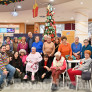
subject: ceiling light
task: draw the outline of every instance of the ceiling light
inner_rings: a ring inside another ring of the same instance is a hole
[[[50,0],[52,2],[55,0]]]
[[[74,20],[74,17],[71,17],[71,20]]]
[[[20,5],[18,5],[17,8],[20,9],[23,7]]]
[[[80,2],[81,5],[83,5],[83,2]]]
[[[14,6],[14,10],[15,11],[11,12],[11,15],[15,17],[18,16],[18,11],[17,13],[15,8]]]

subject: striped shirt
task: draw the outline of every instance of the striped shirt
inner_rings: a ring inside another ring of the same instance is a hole
[[[5,64],[6,65],[8,65],[7,57],[8,59],[8,57],[6,53],[2,53],[4,54],[0,53],[0,69],[4,71],[6,70]]]

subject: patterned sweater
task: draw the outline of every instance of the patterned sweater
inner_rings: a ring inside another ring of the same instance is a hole
[[[0,69],[4,71],[6,70],[5,64],[6,65],[8,65],[7,57],[8,59],[8,57],[6,53],[0,53]]]

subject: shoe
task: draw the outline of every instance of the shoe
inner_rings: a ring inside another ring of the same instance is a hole
[[[2,91],[3,87],[4,86],[0,86],[0,91]]]
[[[71,84],[69,85],[69,89],[76,89],[76,86],[75,86]]]
[[[7,85],[13,85],[14,84],[13,80],[11,80],[7,82]]]
[[[28,77],[26,74],[23,79],[26,80]]]
[[[34,76],[31,76],[31,81],[35,81],[35,80]]]
[[[55,84],[52,84],[51,90],[54,91],[56,91],[58,88],[59,87]]]

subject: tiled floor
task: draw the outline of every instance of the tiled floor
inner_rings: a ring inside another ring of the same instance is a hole
[[[11,86],[7,87],[3,87],[5,88],[0,92],[51,92],[51,82],[45,83],[47,82],[40,83],[42,82],[39,82],[36,84],[37,83],[33,84],[31,82],[23,83],[18,82],[20,83],[15,83]],[[60,87],[58,91],[56,92],[74,92],[77,90],[71,90],[66,86],[64,87]],[[91,92],[89,90],[85,90],[82,89],[78,90],[78,92]]]

